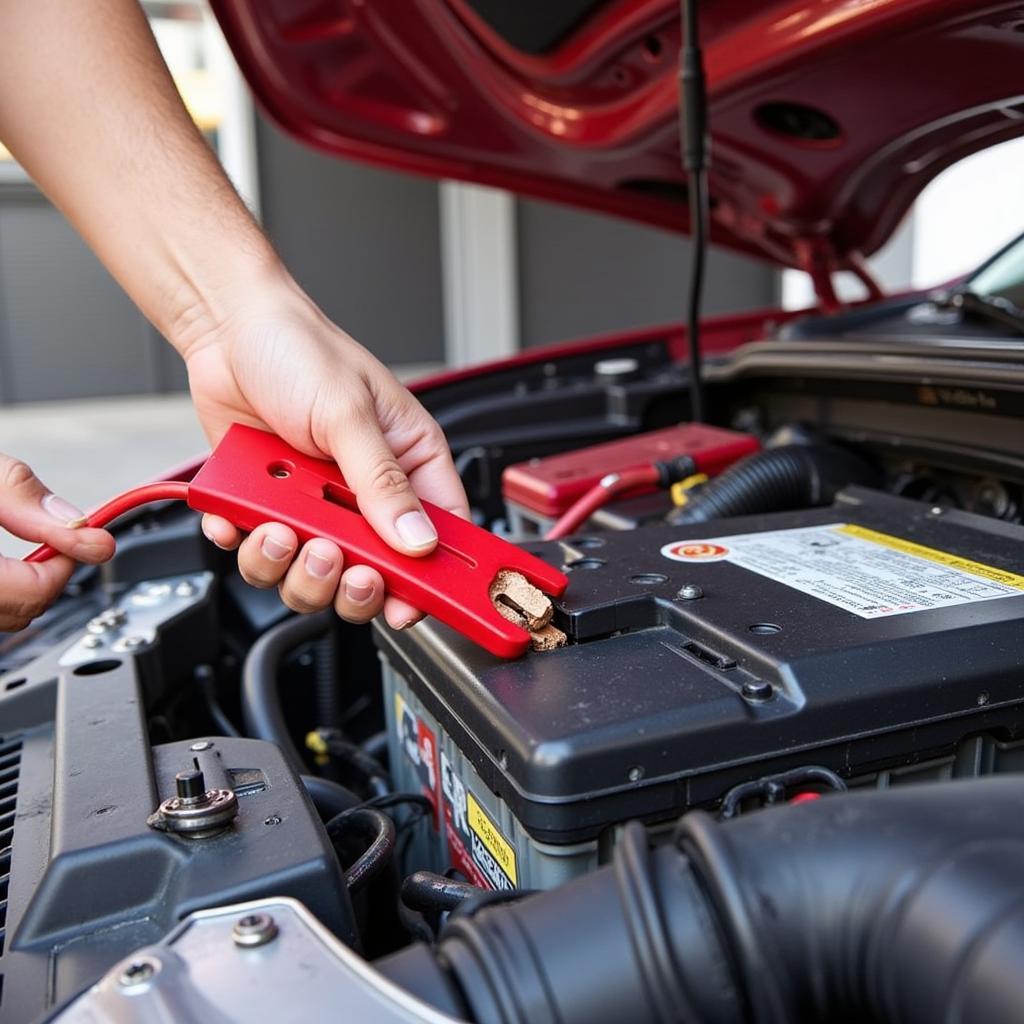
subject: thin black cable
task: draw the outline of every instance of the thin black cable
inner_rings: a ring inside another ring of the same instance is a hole
[[[699,39],[696,0],[681,0],[681,15],[683,26],[683,44],[680,56],[680,133],[683,165],[688,174],[691,250],[687,320],[687,340],[689,353],[691,421],[702,422],[705,418],[702,360],[700,348],[700,319],[708,237],[709,204],[707,174],[708,151],[706,85]]]
[[[219,702],[216,691],[216,676],[213,669],[210,665],[200,665],[195,668],[194,677],[203,697],[208,714],[222,735],[233,737],[241,737],[241,733],[224,711]]]
[[[349,832],[370,838],[369,845],[345,871],[346,885],[351,892],[360,889],[381,871],[390,861],[394,852],[396,839],[396,827],[392,819],[382,811],[362,805],[352,808],[337,815],[325,825],[328,833],[336,843]]]

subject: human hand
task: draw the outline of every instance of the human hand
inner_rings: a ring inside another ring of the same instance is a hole
[[[115,547],[113,537],[105,530],[84,527],[85,514],[50,492],[24,463],[0,453],[0,525],[14,535],[28,541],[48,544],[61,554],[45,562],[32,564],[13,558],[0,558],[0,631],[16,631],[25,627],[51,604],[64,588],[76,562],[99,563],[111,557]]]
[[[335,325],[290,281],[276,281],[266,289],[249,288],[237,311],[183,349],[198,417],[213,445],[234,421],[269,429],[302,452],[335,460],[357,497],[360,511],[384,540],[396,550],[419,557],[436,547],[436,532],[423,511],[420,497],[468,519],[468,503],[441,429],[418,402],[377,359]],[[310,612],[333,604],[341,618],[364,623],[383,611],[389,624],[400,629],[423,617],[417,609],[386,592],[380,572],[366,565],[345,566],[338,546],[325,539],[313,539],[300,548],[295,532],[281,523],[266,523],[244,538],[228,520],[207,514],[202,524],[207,537],[224,549],[238,547],[241,576],[257,587],[279,586],[283,601],[295,611]]]

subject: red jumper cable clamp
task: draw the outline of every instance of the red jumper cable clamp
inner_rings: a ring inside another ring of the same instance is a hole
[[[379,570],[389,592],[455,629],[499,657],[510,658],[524,654],[531,642],[530,631],[497,610],[491,596],[492,585],[502,570],[517,573],[543,593],[556,598],[563,594],[569,580],[558,569],[483,529],[425,501],[422,505],[438,532],[438,547],[429,555],[414,558],[395,551],[382,540],[358,511],[355,497],[334,463],[300,453],[275,436],[255,428],[233,424],[190,483],[166,482],[146,485],[117,497],[89,515],[89,525],[102,527],[127,510],[149,502],[172,498],[183,499],[196,511],[220,515],[245,532],[271,520],[292,527],[302,543],[317,536],[331,540],[342,550],[347,564],[367,564]],[[43,561],[55,553],[45,545],[28,555],[26,561]]]

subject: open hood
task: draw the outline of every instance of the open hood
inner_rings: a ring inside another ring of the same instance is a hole
[[[688,227],[685,178],[679,156],[677,63],[681,32],[677,0],[213,0],[213,6],[244,73],[268,114],[292,135],[324,151],[398,169],[492,185],[683,231]],[[923,186],[948,165],[979,149],[1024,133],[1024,5],[963,0],[704,0],[699,6],[708,82],[712,154],[710,180],[714,241],[729,248],[810,271],[821,282],[836,268],[860,269],[862,259],[883,245]]]

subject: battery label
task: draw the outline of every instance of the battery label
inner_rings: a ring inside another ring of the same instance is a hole
[[[872,619],[1024,594],[1024,576],[856,525],[832,524],[671,543],[660,549],[663,557],[693,564],[726,561],[844,609],[863,618]]]
[[[446,837],[451,862],[474,884],[491,889],[506,890],[515,888],[517,881],[516,859],[514,850],[455,771],[447,755],[442,751],[440,760]]]
[[[495,825],[471,793],[467,793],[467,815],[468,823],[474,837],[479,840],[514,887],[517,881],[516,859],[514,850]]]
[[[395,720],[399,739],[404,755],[414,768],[421,785],[421,790],[431,803],[435,828],[438,827],[438,793],[440,785],[437,742],[433,730],[418,716],[411,709],[399,693],[394,696],[395,708]]]

